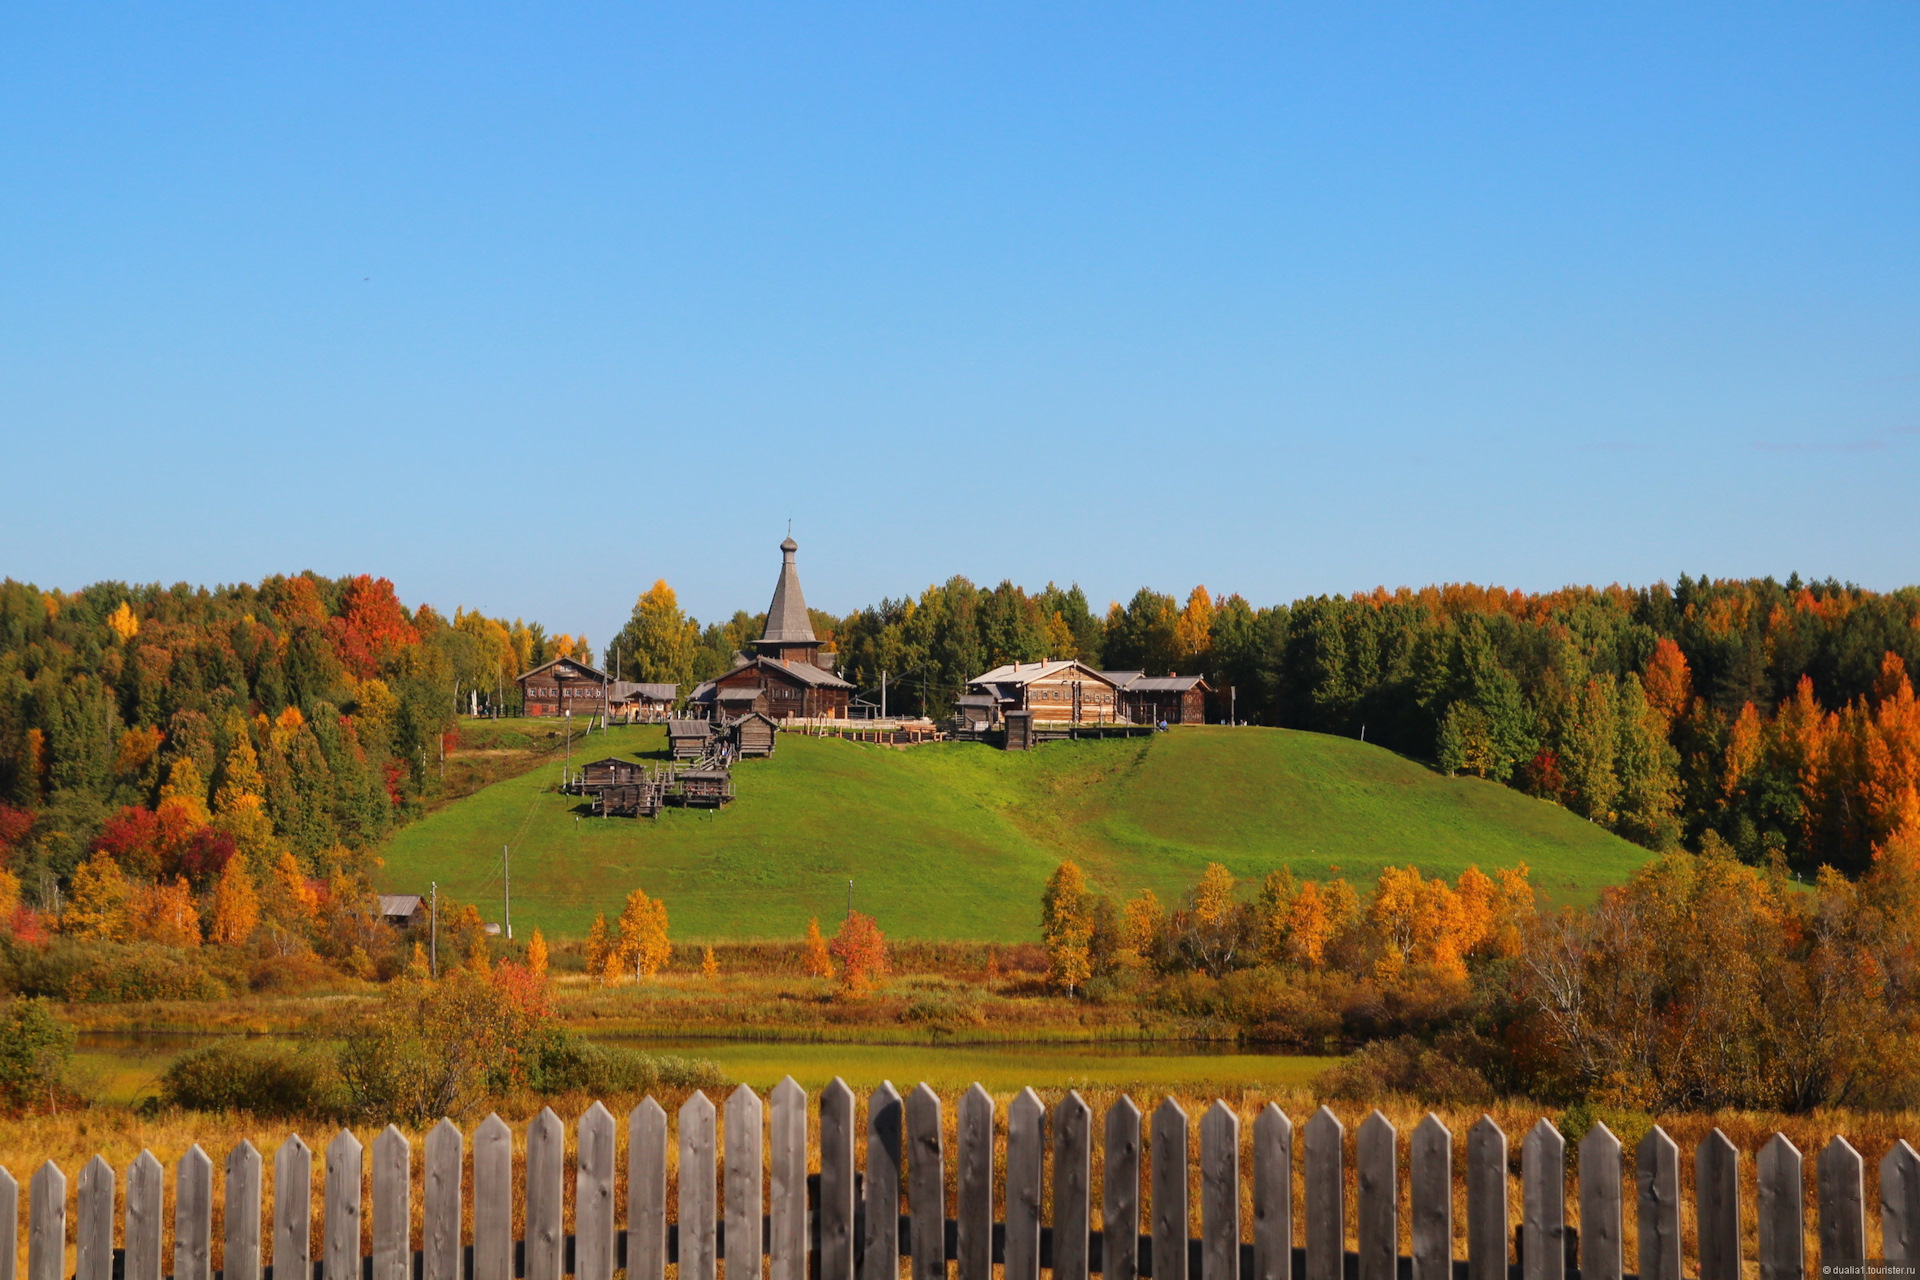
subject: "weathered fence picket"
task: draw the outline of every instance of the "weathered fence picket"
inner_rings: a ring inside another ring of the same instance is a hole
[[[864,1200],[865,1230],[862,1245],[861,1280],[894,1280],[898,1273],[900,1196],[902,1177],[903,1103],[893,1084],[885,1081],[869,1096]],[[734,1269],[734,1255],[729,1242],[729,1272]],[[759,1165],[755,1163],[753,1180],[757,1192]],[[759,1268],[755,1265],[749,1274],[757,1278]]]
[[[209,1158],[198,1144],[193,1144],[176,1164],[173,1267],[174,1280],[211,1280],[211,1257],[212,1164]]]
[[[1055,1280],[1089,1280],[1091,1264],[1091,1109],[1076,1091],[1069,1091],[1055,1108],[1053,1130],[1053,1199],[1054,1207],[1052,1268]]]
[[[1452,1228],[1452,1135],[1437,1115],[1429,1113],[1415,1129],[1409,1140],[1409,1167],[1412,1280],[1452,1280],[1453,1233]]]
[[[1141,1111],[1131,1098],[1123,1094],[1110,1106],[1105,1123],[1102,1217],[1103,1237],[1103,1275],[1106,1280],[1137,1280],[1140,1212]]]
[[[1269,1102],[1255,1119],[1253,1131],[1253,1210],[1254,1280],[1292,1280],[1292,1122],[1275,1104]]]
[[[164,1267],[162,1254],[164,1191],[164,1173],[159,1162],[150,1151],[143,1150],[129,1166],[126,1183],[123,1235],[123,1274],[126,1280],[161,1280]]]
[[[1399,1130],[1377,1111],[1354,1134],[1356,1201],[1349,1220],[1344,1186],[1346,1126],[1326,1106],[1313,1113],[1299,1135],[1304,1209],[1296,1225],[1293,1122],[1271,1103],[1254,1115],[1249,1145],[1251,1224],[1243,1222],[1242,1117],[1222,1100],[1199,1113],[1197,1152],[1188,1109],[1167,1097],[1153,1110],[1144,1144],[1140,1108],[1123,1095],[1107,1111],[1098,1155],[1092,1110],[1076,1091],[1049,1109],[1031,1088],[1010,1100],[1003,1149],[996,1150],[993,1098],[976,1084],[958,1102],[954,1182],[947,1183],[942,1099],[923,1083],[906,1098],[884,1081],[866,1100],[864,1181],[857,1175],[859,1100],[839,1078],[818,1094],[818,1180],[808,1185],[808,1095],[789,1077],[764,1100],[746,1085],[729,1094],[721,1117],[704,1093],[689,1095],[674,1121],[652,1097],[628,1114],[625,1232],[616,1200],[617,1121],[596,1101],[575,1125],[571,1203],[567,1203],[567,1125],[546,1108],[526,1128],[522,1241],[514,1241],[513,1132],[495,1115],[474,1130],[471,1200],[465,1195],[463,1132],[445,1119],[427,1133],[421,1175],[422,1236],[413,1250],[413,1145],[395,1126],[374,1136],[370,1153],[345,1129],[325,1147],[324,1220],[312,1223],[313,1153],[296,1134],[275,1150],[271,1226],[273,1280],[566,1280],[664,1280],[669,1262],[688,1280],[763,1280],[896,1279],[900,1257],[911,1258],[911,1280],[946,1280],[949,1256],[969,1280],[1131,1280],[1568,1280],[1573,1266],[1565,1137],[1543,1118],[1521,1143],[1519,1229],[1509,1237],[1508,1136],[1487,1116],[1467,1133],[1464,1167],[1466,1259],[1454,1258],[1454,1135],[1431,1113],[1408,1134],[1403,1185]],[[166,1269],[166,1172],[151,1152],[141,1150],[122,1174],[97,1155],[78,1174],[69,1271],[67,1176],[48,1160],[28,1184],[27,1280],[213,1280],[213,1162],[195,1145],[175,1165],[170,1272]],[[1700,1280],[1736,1280],[1756,1261],[1759,1280],[1799,1280],[1868,1261],[1864,1158],[1837,1136],[1817,1158],[1818,1269],[1807,1258],[1808,1209],[1802,1152],[1777,1134],[1755,1156],[1755,1258],[1743,1258],[1742,1152],[1717,1128],[1694,1151],[1692,1215]],[[1638,1277],[1626,1274],[1622,1144],[1597,1123],[1577,1148],[1578,1280],[1683,1280],[1681,1153],[1658,1126],[1635,1149]],[[223,1280],[262,1280],[262,1154],[243,1140],[225,1160]],[[1920,1261],[1920,1152],[1900,1139],[1877,1162],[1881,1252],[1892,1263]],[[0,1280],[14,1280],[20,1187],[0,1168]],[[668,1224],[669,1141],[678,1140],[678,1206]],[[125,1189],[120,1250],[115,1249],[116,1186]],[[1198,1238],[1190,1238],[1192,1186],[1199,1192]],[[1403,1193],[1412,1252],[1400,1255]],[[1094,1161],[1105,1177],[1096,1227]],[[1151,1212],[1142,1223],[1142,1174],[1151,1188]],[[316,1224],[322,1258],[309,1257]]]
[[[1189,1143],[1187,1114],[1172,1097],[1167,1097],[1153,1114],[1150,1137],[1151,1268],[1155,1280],[1188,1280],[1188,1223],[1189,1219],[1188,1180]]]
[[[226,1280],[260,1280],[262,1269],[263,1157],[250,1141],[242,1139],[229,1154],[226,1161],[223,1209],[223,1272]]]
[[[946,1216],[943,1110],[938,1094],[923,1082],[910,1094],[906,1107],[909,1146],[907,1171],[911,1216],[909,1243],[912,1259],[912,1280],[946,1280],[945,1224]]]

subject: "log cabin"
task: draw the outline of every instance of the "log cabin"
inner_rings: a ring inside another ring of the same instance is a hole
[[[557,716],[571,712],[576,715],[604,715],[608,708],[608,678],[606,674],[570,657],[561,657],[521,674],[516,680],[522,695],[524,715],[532,717]]]
[[[789,537],[780,544],[783,560],[763,635],[754,645],[754,655],[738,654],[731,670],[697,687],[689,699],[690,708],[697,708],[712,718],[756,712],[777,721],[797,717],[836,719],[846,718],[853,686],[835,674],[837,655],[824,647],[815,634],[799,583],[795,558],[797,544]]]
[[[976,699],[990,697],[997,719],[1004,719],[1010,711],[1029,711],[1032,723],[1117,723],[1124,720],[1119,689],[1106,674],[1072,659],[1010,664],[999,667],[967,682],[968,701],[961,705],[961,714],[977,720],[985,705]]]
[[[706,755],[716,727],[714,722],[704,719],[671,719],[666,723],[671,758],[675,760],[697,760]]]
[[[614,715],[652,721],[664,718],[670,714],[678,700],[679,686],[673,683],[657,683],[614,680],[609,685],[609,710]]]
[[[740,758],[768,758],[773,755],[777,744],[778,728],[776,721],[766,715],[756,711],[746,715],[729,725],[728,732],[732,738]]]
[[[1164,678],[1133,674],[1121,687],[1121,697],[1126,719],[1137,724],[1205,724],[1205,699],[1211,688],[1201,676],[1177,676],[1170,674]]]

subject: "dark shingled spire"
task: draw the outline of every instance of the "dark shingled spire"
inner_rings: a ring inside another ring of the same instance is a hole
[[[795,559],[797,545],[789,535],[780,545],[783,557],[782,568],[768,612],[766,627],[761,641],[779,644],[806,644],[817,643],[798,577]]]

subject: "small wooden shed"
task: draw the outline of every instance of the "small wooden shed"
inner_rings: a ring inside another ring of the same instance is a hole
[[[676,760],[696,760],[707,754],[709,743],[717,726],[705,719],[672,719],[667,722],[668,739],[671,757]]]
[[[636,761],[610,757],[588,763],[583,767],[581,777],[582,787],[587,790],[636,783],[644,777],[644,766]]]
[[[772,718],[755,710],[731,722],[729,729],[741,758],[767,758],[773,756],[777,743],[778,725]]]

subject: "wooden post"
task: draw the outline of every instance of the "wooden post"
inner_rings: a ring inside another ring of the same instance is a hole
[[[1269,1102],[1255,1119],[1253,1134],[1253,1194],[1255,1274],[1252,1280],[1292,1280],[1292,1122],[1275,1104]]]
[[[1720,1129],[1714,1128],[1696,1148],[1695,1191],[1700,1280],[1740,1280],[1741,1252],[1738,1151]]]
[[[724,1211],[727,1271],[730,1277],[759,1280],[762,1272],[762,1247],[764,1128],[764,1108],[761,1098],[743,1083],[730,1094],[725,1107]]]
[[[771,1280],[808,1280],[807,1129],[806,1094],[789,1075],[771,1093]]]
[[[1805,1247],[1804,1178],[1802,1153],[1782,1134],[1776,1133],[1757,1158],[1757,1219],[1760,1280],[1805,1280]]]
[[[1397,1131],[1390,1121],[1377,1109],[1362,1123],[1356,1140],[1359,1280],[1395,1280],[1399,1238],[1397,1207]]]
[[[1581,1280],[1622,1280],[1624,1267],[1623,1240],[1622,1148],[1616,1136],[1602,1123],[1596,1123],[1579,1145],[1580,1264]]]
[[[112,1167],[98,1154],[85,1165],[79,1178],[77,1203],[75,1280],[111,1280],[113,1267],[113,1216],[116,1180]]]
[[[128,1168],[123,1229],[124,1250],[123,1275],[126,1280],[161,1280],[164,1268],[163,1249],[164,1170],[150,1150],[143,1150]]]
[[[231,1151],[225,1163],[223,1273],[226,1280],[260,1280],[263,1265],[262,1252],[263,1158],[250,1141],[243,1139]]]
[[[603,1104],[595,1100],[576,1124],[575,1219],[575,1258],[573,1273],[577,1280],[612,1280],[616,1262],[615,1221],[615,1186],[616,1120]]]
[[[1055,1108],[1053,1130],[1053,1280],[1089,1280],[1091,1229],[1091,1109],[1076,1091],[1070,1090]]]
[[[994,1102],[976,1081],[961,1098],[958,1111],[958,1189],[957,1248],[958,1280],[992,1280],[992,1233],[994,1212],[993,1173]]]
[[[649,1095],[628,1116],[628,1155],[627,1272],[630,1280],[664,1280],[666,1257],[667,1118],[660,1104]]]
[[[1523,1229],[1522,1280],[1563,1280],[1565,1273],[1565,1141],[1557,1129],[1544,1116],[1529,1132],[1523,1142],[1522,1159]]]
[[[819,1096],[820,1141],[819,1280],[854,1280],[854,1247],[853,1224],[855,1205],[854,1149],[855,1143],[854,1119],[855,1099],[850,1087],[836,1076]]]
[[[428,1134],[425,1144],[422,1251],[423,1255],[423,1280],[462,1280],[462,1259],[464,1134],[448,1119],[443,1118]]]
[[[885,1081],[869,1095],[868,1110],[864,1205],[865,1227],[860,1280],[897,1280],[899,1268],[899,1218],[902,1169],[903,1104],[899,1094],[890,1081]]]
[[[716,1280],[715,1210],[716,1180],[715,1108],[702,1091],[695,1091],[678,1113],[678,1264],[680,1280]]]
[[[1039,1280],[1041,1215],[1045,1137],[1045,1107],[1031,1088],[1023,1089],[1009,1105],[1006,1147],[1004,1280]]]
[[[1490,1116],[1485,1115],[1469,1130],[1467,1182],[1468,1267],[1470,1280],[1508,1280],[1508,1225],[1510,1220],[1507,1137]]]
[[[273,1216],[273,1243],[271,1264],[279,1278],[296,1276],[304,1280],[311,1275],[311,1198],[312,1152],[297,1135],[292,1135],[276,1150]]]
[[[1202,1280],[1239,1280],[1240,1199],[1239,1152],[1240,1125],[1236,1112],[1223,1101],[1217,1100],[1201,1119],[1201,1154]]]
[[[1823,1270],[1841,1264],[1859,1263],[1866,1260],[1866,1244],[1862,1157],[1845,1138],[1835,1135],[1818,1158],[1820,1263]]]
[[[1678,1147],[1659,1126],[1654,1126],[1638,1146],[1636,1162],[1637,1188],[1637,1224],[1639,1243],[1639,1280],[1683,1280],[1679,1192]]]
[[[176,1166],[173,1268],[173,1280],[211,1280],[211,1248],[212,1168],[210,1159],[198,1144],[193,1144],[181,1157]],[[256,1208],[254,1226],[257,1238],[258,1216]]]

